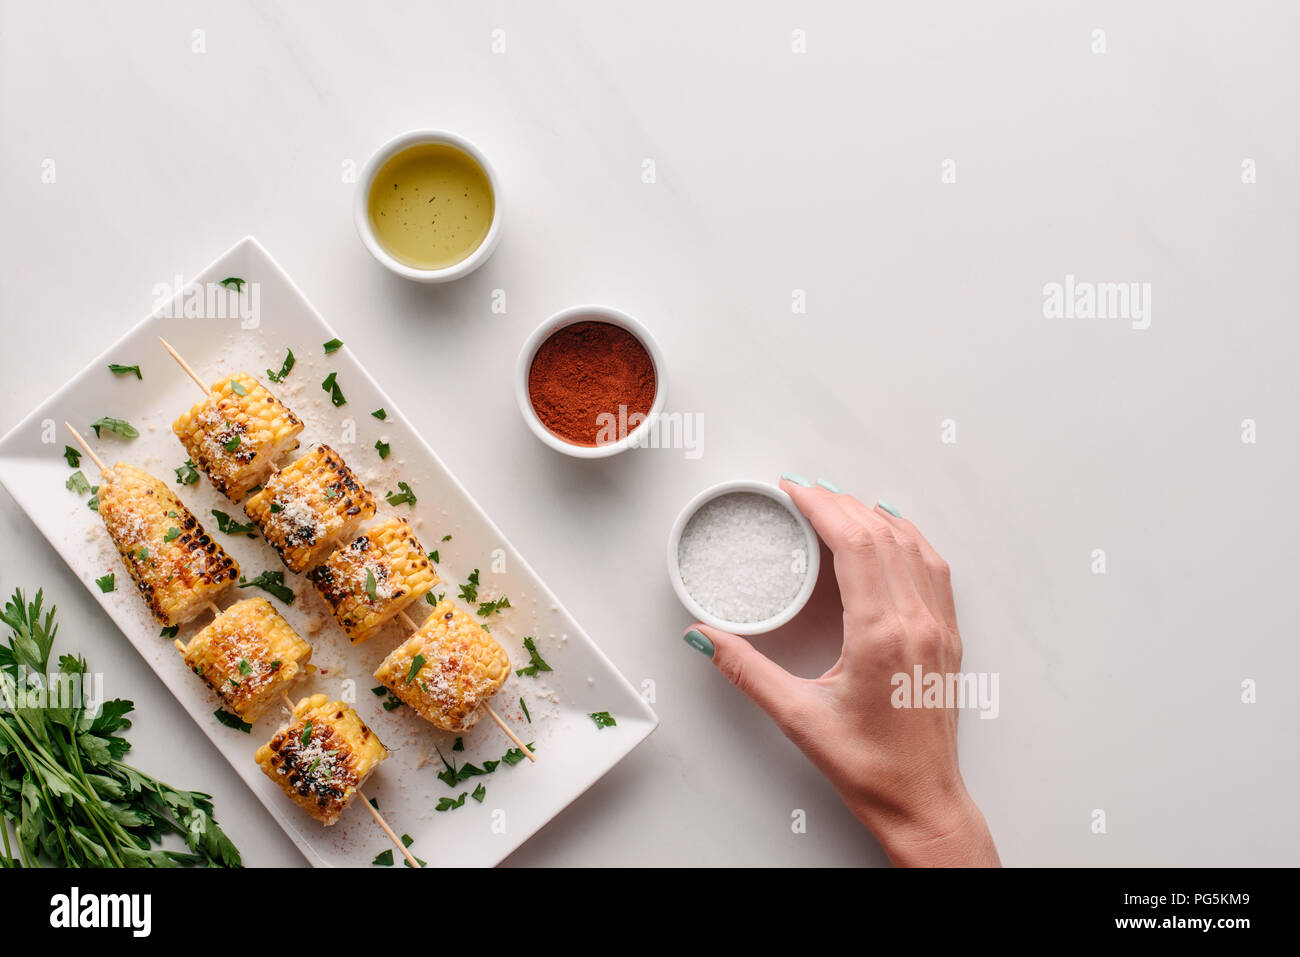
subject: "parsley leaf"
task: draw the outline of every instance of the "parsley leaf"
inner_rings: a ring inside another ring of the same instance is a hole
[[[257,538],[255,526],[251,524],[242,524],[233,520],[231,516],[222,511],[214,509],[210,512],[215,518],[221,532],[231,535],[246,535],[250,538]]]
[[[80,463],[81,455],[80,451],[69,446],[66,446],[63,454],[70,468],[77,469]]]
[[[102,594],[112,593],[115,589],[115,573],[109,573],[95,580],[96,585],[100,588]]]
[[[615,726],[616,722],[609,712],[601,712],[591,713],[588,715],[596,725],[598,729],[602,729]]]
[[[372,416],[382,421],[387,419],[387,414],[385,409],[381,407],[381,408],[371,413]]]
[[[386,460],[390,453],[390,445],[381,440],[377,440],[374,447],[378,452],[381,460]]]
[[[232,287],[241,292],[246,281],[242,278],[236,277],[228,277],[219,281],[219,285],[229,288]]]
[[[222,709],[219,709],[213,713],[220,723],[226,726],[246,733],[251,734],[252,725],[244,721],[236,715]]]
[[[66,488],[80,494],[84,494],[90,491],[91,487],[84,475],[82,471],[78,469],[70,475],[65,484]]]
[[[472,794],[474,800],[481,803],[485,800],[486,790],[484,783],[480,782]]]
[[[89,426],[94,430],[97,438],[102,438],[101,431],[105,431],[127,439],[134,439],[140,435],[137,429],[124,420],[111,417],[101,417]]]
[[[500,598],[480,603],[476,613],[481,617],[488,617],[493,614],[498,612],[502,609],[511,607],[509,598],[505,596],[501,596]]]
[[[416,654],[412,660],[406,681],[407,686],[413,681],[416,675],[426,662],[426,660],[421,654]]]
[[[523,645],[530,654],[530,664],[516,671],[516,676],[535,676],[540,672],[549,672],[553,670],[549,664],[543,659],[537,649],[535,641],[532,635],[524,638]]]
[[[110,363],[108,367],[111,372],[116,375],[123,375],[134,374],[138,380],[142,380],[142,375],[139,365],[132,365],[128,366],[114,363]]]
[[[366,573],[367,571],[365,589],[370,601],[377,601],[377,584],[373,570],[367,566]]]
[[[232,392],[240,396],[247,396],[247,389],[236,379],[230,379],[229,384]]]
[[[344,344],[340,339],[334,338],[323,344],[323,347],[325,355],[329,355],[339,350]]]
[[[330,394],[331,402],[336,408],[346,404],[346,399],[336,381],[337,376],[337,372],[331,372],[321,384],[322,389]]]
[[[394,865],[394,860],[393,849],[389,848],[377,855],[372,862],[372,865],[390,867]]]
[[[477,602],[479,582],[479,569],[475,568],[469,576],[467,582],[459,586],[460,594],[460,598],[468,603],[472,604]]]
[[[296,361],[292,349],[288,349],[287,354],[278,373],[272,370],[268,369],[267,374],[268,379],[275,383],[282,383],[294,366]]]
[[[445,812],[463,806],[468,792],[462,792],[457,799],[453,799],[446,797],[440,798],[435,808],[437,812]]]
[[[174,469],[176,476],[176,482],[183,485],[196,484],[199,480],[199,474],[192,461],[188,459],[183,465]]]
[[[529,724],[532,723],[530,713],[526,703],[523,697],[520,697],[519,701],[524,714]]]
[[[253,579],[246,579],[241,576],[237,588],[257,587],[271,594],[287,604],[292,604],[295,597],[293,590],[284,584],[284,573],[280,571],[265,571]]]
[[[412,509],[417,499],[409,484],[400,480],[397,484],[401,492],[386,492],[385,499],[392,506],[403,504],[408,504]]]

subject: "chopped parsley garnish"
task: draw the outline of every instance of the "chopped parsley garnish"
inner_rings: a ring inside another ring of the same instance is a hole
[[[534,638],[530,636],[524,638],[523,645],[530,654],[530,664],[516,671],[517,676],[535,676],[540,672],[549,672],[553,670],[538,652]]]
[[[381,685],[371,689],[372,693],[380,697],[384,696],[388,691],[386,687]]]
[[[149,558],[150,553],[147,547],[140,547],[135,554],[136,559],[141,561]]]
[[[509,766],[516,765],[525,759],[525,755],[522,749],[516,747],[511,749],[502,757],[501,762]],[[530,744],[529,750],[533,750]]]
[[[367,566],[366,577],[365,590],[371,601],[377,600],[377,582],[373,570]]]
[[[381,460],[386,460],[390,453],[390,445],[381,440],[377,440],[374,447],[378,452]]]
[[[391,711],[402,706],[403,702],[397,698],[390,698],[384,701],[382,705],[386,711]]]
[[[224,449],[228,452],[232,453],[238,450],[242,442],[240,435],[236,434],[229,440],[223,444]]]
[[[309,719],[305,724],[300,737],[300,745],[305,747],[311,740],[313,722]]]
[[[220,723],[226,726],[243,732],[247,734],[251,733],[252,725],[245,722],[236,715],[219,708],[214,714]]]
[[[253,579],[246,579],[241,576],[237,588],[257,587],[271,594],[287,604],[292,604],[295,597],[293,590],[284,584],[284,575],[282,571],[265,571]]]
[[[246,281],[242,278],[236,277],[228,277],[219,281],[219,285],[229,288],[234,288],[241,293]]]
[[[484,784],[481,781],[471,795],[475,801],[482,803],[486,794],[486,789]]]
[[[389,848],[377,855],[372,862],[372,866],[381,866],[390,867],[394,865],[393,849]]]
[[[596,725],[598,729],[602,729],[615,726],[616,722],[609,712],[601,712],[591,713],[588,715]]]
[[[325,355],[329,355],[339,350],[344,344],[340,339],[334,338],[323,344],[323,347]]]
[[[339,496],[339,491],[333,487],[327,487],[324,493],[326,500],[333,500]]]
[[[445,812],[463,806],[468,792],[462,792],[458,798],[454,799],[446,797],[440,798],[435,808],[437,812]]]
[[[181,531],[178,527],[172,526],[166,532],[164,538],[164,544],[173,541],[181,535]]]
[[[532,723],[529,710],[523,697],[520,697],[519,701],[524,714],[529,724]]]
[[[252,667],[246,658],[241,658],[238,663],[238,669],[241,675],[248,676],[252,674]]]
[[[92,497],[88,500],[87,505],[90,510],[98,512],[99,506],[99,501],[98,496],[99,486],[97,485],[91,487]]]
[[[503,609],[511,607],[509,598],[504,595],[496,599],[480,603],[476,613],[481,617],[487,617]]]
[[[247,396],[247,389],[237,380],[231,379],[229,383],[231,391],[240,396]]]
[[[452,534],[448,534],[443,536],[444,537],[440,540],[444,543],[452,540]]]
[[[388,491],[385,496],[387,502],[392,506],[403,504],[407,504],[412,507],[416,504],[417,499],[409,484],[400,480],[397,484],[401,492]]]
[[[107,367],[115,375],[125,375],[134,374],[138,380],[142,380],[142,375],[139,365],[124,365],[112,363]]]
[[[176,482],[183,485],[196,484],[199,480],[199,474],[192,461],[188,459],[183,465],[174,469],[176,476]]]
[[[251,524],[242,524],[233,520],[231,516],[222,511],[214,509],[210,512],[215,518],[221,532],[231,535],[246,535],[250,538],[257,538],[255,527]]]
[[[435,595],[432,591],[425,593],[425,601],[431,606],[437,606],[444,598],[446,594],[440,593]]]
[[[80,463],[81,455],[80,451],[70,446],[66,446],[63,454],[70,468],[77,469]]]
[[[132,439],[138,437],[139,433],[137,429],[124,420],[112,417],[101,417],[89,426],[94,430],[97,438],[102,438],[101,432],[105,431],[123,438]]]
[[[406,681],[407,686],[413,681],[416,675],[426,662],[426,660],[421,654],[416,654],[412,660]]]
[[[80,494],[84,494],[90,491],[91,487],[84,475],[79,469],[70,475],[65,484],[66,488]]]
[[[385,409],[381,407],[381,408],[371,413],[372,416],[382,421],[387,420],[387,414]]]
[[[479,582],[479,569],[475,568],[469,576],[467,582],[459,586],[460,598],[468,603],[473,604],[477,602]]]
[[[102,594],[112,593],[115,589],[115,573],[109,573],[95,580],[96,585],[100,588]]]
[[[278,373],[270,369],[267,369],[267,376],[272,382],[281,383],[287,376],[293,368],[295,364],[295,359],[292,349],[288,349],[287,354]]]
[[[451,749],[454,752],[463,752],[465,749],[464,741],[463,737],[457,737]]]
[[[336,381],[337,373],[332,371],[321,384],[322,389],[330,394],[332,404],[336,407],[340,407],[346,403],[346,399]]]
[[[161,629],[159,637],[166,638],[175,638],[179,632],[179,625],[174,625],[176,626],[165,627]]]
[[[276,514],[283,510],[283,506],[278,502],[272,502],[270,505],[269,510],[271,514]]]
[[[400,839],[404,847],[409,849],[415,841],[409,834],[402,834]]]

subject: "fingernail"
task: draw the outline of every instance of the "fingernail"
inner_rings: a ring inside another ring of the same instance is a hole
[[[698,630],[693,629],[686,632],[682,639],[691,647],[710,658],[714,655],[715,651],[714,645],[710,639]]]
[[[878,499],[876,505],[883,509],[895,517],[901,519],[903,516],[898,510],[883,499]]]
[[[836,494],[842,494],[842,489],[841,489],[833,483],[825,479],[818,478],[816,483],[820,486]]]
[[[803,487],[811,487],[813,483],[808,479],[796,473],[783,473],[782,478]]]

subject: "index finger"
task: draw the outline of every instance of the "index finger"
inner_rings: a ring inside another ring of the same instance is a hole
[[[845,613],[870,621],[878,620],[892,608],[879,550],[870,530],[848,512],[837,499],[841,497],[821,487],[806,487],[782,478],[780,486],[794,501],[796,506],[833,553],[835,572]]]

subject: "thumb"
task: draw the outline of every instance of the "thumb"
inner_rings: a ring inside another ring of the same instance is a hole
[[[784,728],[787,723],[788,712],[795,701],[800,680],[757,650],[744,638],[697,622],[683,637],[689,645],[706,654],[711,653],[712,662],[726,678]]]

